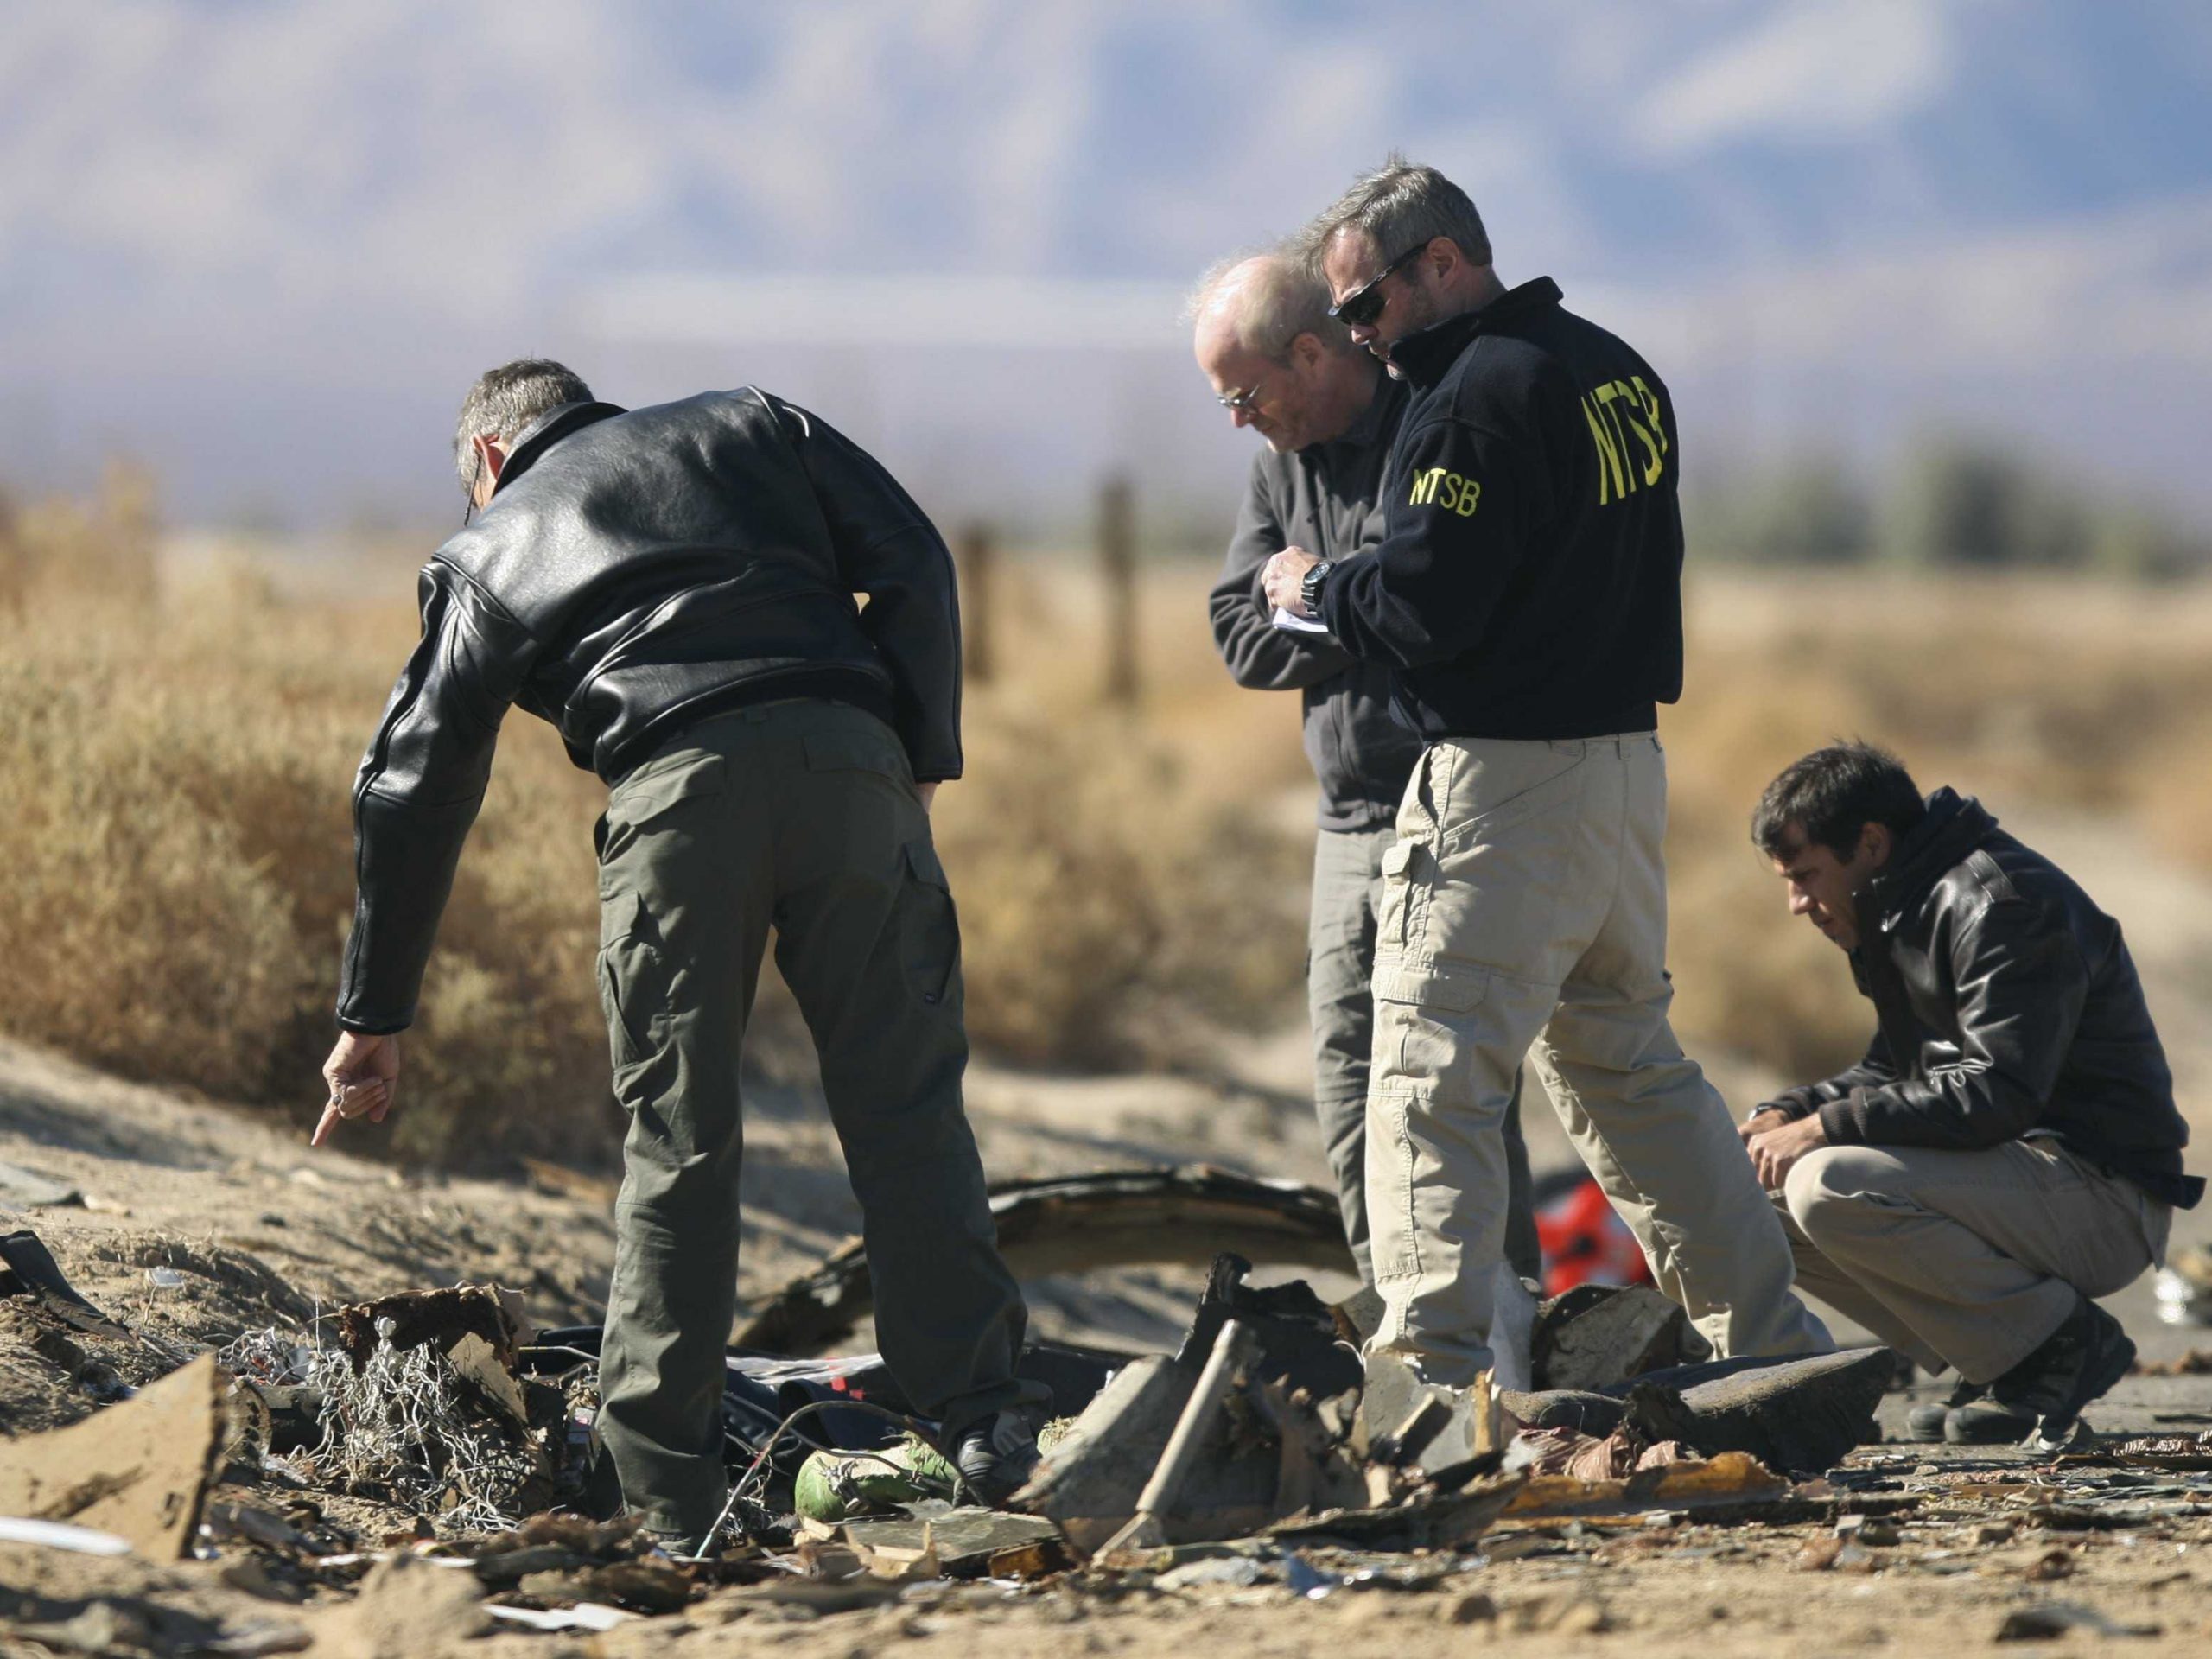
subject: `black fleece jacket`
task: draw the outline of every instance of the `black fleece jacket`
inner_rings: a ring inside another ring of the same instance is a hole
[[[1391,355],[1414,390],[1385,477],[1383,539],[1372,553],[1345,562],[1323,584],[1321,619],[1351,656],[1393,666],[1395,710],[1422,738],[1569,739],[1654,728],[1656,704],[1679,698],[1682,664],[1678,441],[1671,403],[1656,372],[1618,337],[1561,308],[1558,286],[1545,276],[1395,344]]]
[[[2062,870],[2000,830],[1985,808],[1944,788],[1929,797],[1927,817],[1898,843],[1888,865],[1857,900],[1861,942],[1850,957],[1856,984],[1874,1003],[1878,1026],[1863,1060],[1834,1078],[1788,1091],[1767,1104],[1796,1119],[1817,1111],[1830,1142],[1976,1150],[2045,1130],[2090,1163],[2134,1182],[2156,1199],[2185,1208],[2198,1202],[2205,1183],[2182,1172],[2189,1128],[2174,1104],[2171,1072],[2121,930]]]

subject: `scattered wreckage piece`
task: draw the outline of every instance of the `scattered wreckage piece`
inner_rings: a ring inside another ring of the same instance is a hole
[[[1622,1478],[1592,1480],[1565,1475],[1531,1475],[1503,1507],[1497,1518],[1501,1525],[1573,1519],[1587,1522],[1640,1517],[1655,1510],[1691,1512],[1704,1519],[1756,1516],[1760,1510],[1788,1502],[1795,1494],[1790,1481],[1743,1452],[1726,1452],[1709,1459],[1673,1461],[1639,1470]]]
[[[380,1345],[401,1354],[429,1342],[449,1353],[465,1337],[474,1336],[487,1345],[501,1367],[511,1373],[517,1365],[518,1351],[531,1338],[520,1293],[489,1285],[464,1284],[445,1288],[405,1292],[340,1308],[334,1316],[338,1344],[358,1371]]]
[[[1033,1553],[1034,1560],[1066,1559],[1059,1533],[1050,1521],[1031,1516],[932,1501],[911,1506],[906,1516],[853,1520],[836,1529],[836,1538],[857,1552],[863,1566],[880,1575],[902,1578],[932,1576],[966,1580],[998,1573],[998,1559]]]
[[[1524,1472],[1481,1480],[1460,1491],[1395,1504],[1340,1510],[1282,1521],[1265,1529],[1264,1536],[1275,1542],[1305,1548],[1332,1543],[1358,1549],[1392,1552],[1462,1548],[1475,1541],[1506,1513],[1529,1483]]]
[[[244,1333],[223,1351],[242,1372],[232,1395],[233,1447],[249,1465],[270,1456],[304,1455],[322,1478],[359,1494],[390,1497],[452,1534],[508,1524],[549,1504],[575,1477],[566,1398],[558,1388],[515,1372],[530,1334],[518,1294],[487,1286],[404,1293],[342,1308],[318,1323],[334,1345],[309,1346],[274,1327]]]
[[[1158,1541],[1183,1543],[1241,1535],[1283,1515],[1286,1497],[1300,1504],[1338,1503],[1359,1489],[1357,1470],[1334,1446],[1352,1423],[1361,1376],[1357,1356],[1341,1344],[1335,1314],[1303,1282],[1260,1289],[1243,1283],[1251,1264],[1226,1252],[1215,1259],[1208,1286],[1177,1355],[1145,1357],[1128,1363],[1085,1409],[1062,1442],[1049,1452],[1012,1506],[1052,1519],[1080,1556],[1095,1555],[1137,1517],[1147,1491],[1162,1471],[1173,1475],[1172,1496],[1154,1492]],[[1249,1332],[1249,1347],[1236,1340],[1216,1381],[1224,1383],[1227,1410],[1207,1414],[1208,1400],[1166,1471],[1162,1465],[1227,1330]],[[1275,1423],[1286,1415],[1316,1419],[1287,1452]]]
[[[222,1402],[225,1381],[212,1356],[204,1356],[136,1395],[73,1426],[0,1443],[0,1513],[84,1527],[120,1535],[150,1560],[179,1560],[188,1554],[223,1441],[227,1418]]]
[[[2145,1436],[2094,1446],[2085,1451],[2066,1452],[2055,1459],[2058,1468],[2118,1467],[2180,1472],[2212,1472],[2212,1430],[2192,1436]]]
[[[1009,1501],[1012,1509],[1051,1519],[1080,1557],[1092,1556],[1135,1517],[1141,1492],[1157,1468],[1197,1382],[1192,1370],[1169,1356],[1146,1356],[1127,1365],[1080,1416],[1060,1445],[1046,1453],[1028,1484]],[[1174,1542],[1235,1536],[1255,1530],[1272,1520],[1281,1459],[1275,1449],[1254,1441],[1240,1446],[1226,1421],[1217,1421],[1215,1432],[1199,1444],[1205,1454],[1180,1494],[1176,1514],[1163,1519],[1164,1532]]]
[[[1647,1377],[1630,1389],[1624,1417],[1648,1441],[1678,1440],[1708,1457],[1732,1452],[1747,1452],[1773,1468],[1816,1473],[1834,1465],[1857,1445],[1878,1436],[1872,1427],[1874,1414],[1895,1369],[1895,1355],[1887,1348],[1865,1348],[1750,1369],[1678,1390]]]
[[[1271,1263],[1350,1272],[1353,1269],[1336,1197],[1304,1183],[1258,1179],[1203,1165],[1173,1168],[1115,1171],[1001,1185],[990,1198],[1001,1255],[1018,1278],[1029,1279],[1061,1273],[1147,1263],[1206,1262],[1226,1251]],[[766,1300],[739,1332],[737,1347],[798,1356],[817,1355],[851,1333],[873,1310],[873,1294],[861,1243],[855,1238]]]
[[[1427,1382],[1408,1364],[1387,1352],[1369,1356],[1351,1448],[1370,1462],[1395,1469],[1413,1469],[1438,1478],[1484,1459],[1494,1471],[1507,1439],[1498,1394],[1485,1371],[1465,1390]]]
[[[1533,1389],[1599,1390],[1657,1370],[1700,1363],[1713,1357],[1713,1348],[1691,1324],[1684,1308],[1650,1287],[1616,1287],[1585,1283],[1545,1302],[1537,1310],[1529,1340]]]
[[[0,1297],[23,1295],[31,1298],[42,1310],[81,1333],[115,1339],[128,1339],[132,1333],[74,1290],[42,1242],[32,1232],[25,1229],[0,1236]]]
[[[1166,1542],[1161,1520],[1178,1502],[1202,1440],[1221,1413],[1236,1372],[1250,1365],[1258,1354],[1258,1341],[1249,1327],[1230,1317],[1222,1320],[1205,1365],[1183,1406],[1158,1462],[1139,1495],[1133,1516],[1105,1545],[1102,1553],[1154,1548]]]

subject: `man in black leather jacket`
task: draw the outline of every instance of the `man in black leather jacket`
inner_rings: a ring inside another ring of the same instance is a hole
[[[960,1098],[964,1045],[956,917],[927,823],[930,795],[961,772],[959,632],[952,562],[927,518],[879,463],[817,418],[752,387],[628,412],[599,401],[561,365],[527,359],[486,374],[463,404],[455,455],[478,521],[442,547],[421,575],[422,638],[393,691],[354,788],[359,890],[317,1144],[346,1116],[382,1121],[394,1102],[399,1046],[509,705],[545,718],[612,791],[598,834],[603,925],[599,970],[619,1099],[630,1116],[601,1373],[601,1427],[631,1507],[673,1548],[706,1543],[725,1510],[720,1406],[738,1262],[739,1052],[767,934],[820,1050],[824,1090],[864,1218],[882,1353],[912,1403],[943,1424],[972,1486],[995,1499],[1033,1462],[1034,1389],[1014,1378],[1026,1313],[998,1251],[980,1161]]]
[[[1791,906],[1849,954],[1855,983],[1874,1005],[1878,1027],[1864,1059],[1834,1078],[1788,1091],[1758,1108],[1743,1130],[1751,1157],[1791,1217],[1799,1281],[1932,1370],[1956,1367],[1962,1383],[1945,1407],[1914,1414],[1915,1434],[1957,1441],[2066,1440],[2083,1408],[2127,1371],[2135,1347],[2093,1298],[2118,1291],[2162,1256],[2174,1206],[2193,1207],[2204,1185],[2182,1168],[2188,1128],[2175,1106],[2167,1063],[2120,929],[2063,871],[2001,830],[1985,808],[1944,788],[1923,800],[1901,764],[1872,747],[1847,743],[1806,755],[1769,785],[1753,817],[1752,838],[1789,886]]]

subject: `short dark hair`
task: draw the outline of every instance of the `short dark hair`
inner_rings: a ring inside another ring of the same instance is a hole
[[[475,473],[472,441],[480,436],[505,444],[542,415],[565,404],[592,401],[592,393],[582,378],[562,364],[550,359],[518,359],[487,371],[479,378],[465,398],[455,426],[454,461],[464,492],[473,491]]]
[[[1891,753],[1864,741],[1840,741],[1808,753],[1783,770],[1764,790],[1751,816],[1751,834],[1754,844],[1770,857],[1781,858],[1797,849],[1789,832],[1794,824],[1808,843],[1824,846],[1841,858],[1850,857],[1867,823],[1880,823],[1900,837],[1918,825],[1927,811],[1921,792],[1901,762]]]

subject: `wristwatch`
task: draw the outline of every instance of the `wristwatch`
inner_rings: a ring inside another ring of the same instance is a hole
[[[1300,595],[1302,602],[1308,613],[1317,620],[1320,618],[1320,599],[1323,585],[1333,569],[1333,562],[1324,558],[1310,568],[1302,580]]]

